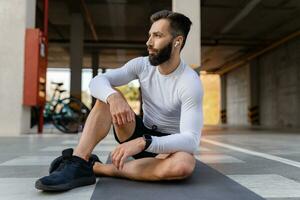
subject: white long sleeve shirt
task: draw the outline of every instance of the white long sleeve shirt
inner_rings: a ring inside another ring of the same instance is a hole
[[[97,76],[91,80],[89,87],[92,96],[102,101],[107,103],[108,96],[116,92],[112,87],[124,85],[135,79],[139,80],[141,86],[143,106],[143,121],[145,126],[150,129],[155,125],[158,131],[164,133],[168,133],[171,135],[160,137],[152,136],[152,143],[145,151],[156,153],[173,153],[179,151],[183,151],[193,153],[198,149],[203,124],[202,105],[202,101],[203,91],[200,79],[196,72],[182,61],[175,71],[167,75],[161,74],[156,66],[152,66],[147,57],[139,57],[131,60],[122,67]]]

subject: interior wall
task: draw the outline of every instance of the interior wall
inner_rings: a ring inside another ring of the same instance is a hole
[[[24,52],[24,44],[26,27],[34,27],[35,5],[35,0],[28,0],[24,1],[18,0],[11,0],[7,1],[0,1],[0,27],[6,27],[1,29],[0,34],[0,42],[1,46],[0,51],[0,109],[0,135],[18,135],[29,131],[30,125],[30,108],[22,105],[23,96]]]
[[[289,42],[282,46],[259,58],[258,62],[259,66],[261,83],[260,96],[260,115],[262,125],[274,127],[300,127],[300,58],[299,54],[300,44],[300,38],[299,38]]]
[[[299,54],[300,44],[300,38],[291,41],[275,49],[253,61],[258,67],[258,74],[257,81],[260,81],[259,92],[259,121],[261,126],[276,128],[300,128],[300,58]],[[227,120],[229,125],[249,125],[248,118],[248,109],[250,101],[249,82],[249,65],[245,65],[232,71],[227,74],[227,84],[226,88],[227,100]]]
[[[227,100],[226,104],[227,110],[227,123],[231,125],[248,125],[248,120],[247,116],[248,110],[248,99],[249,77],[249,65],[245,65],[245,66],[240,67],[228,73],[226,77],[227,79],[226,90],[227,96],[226,94]]]

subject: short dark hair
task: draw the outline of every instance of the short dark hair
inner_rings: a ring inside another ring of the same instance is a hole
[[[157,21],[161,19],[165,19],[169,20],[171,29],[171,34],[175,37],[179,36],[179,35],[183,36],[183,43],[181,49],[184,47],[186,40],[187,37],[190,30],[190,25],[191,27],[192,23],[189,18],[184,15],[180,13],[174,12],[167,10],[161,10],[163,11],[159,11],[151,15],[150,19],[151,23],[152,24]]]

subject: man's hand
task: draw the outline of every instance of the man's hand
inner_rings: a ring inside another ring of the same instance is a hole
[[[124,164],[124,163],[127,159],[127,158],[131,156],[139,153],[144,150],[145,144],[145,140],[141,137],[135,139],[121,144],[117,146],[115,150],[111,153],[112,162],[116,167],[116,168],[120,170],[123,168]]]
[[[127,102],[122,96],[122,95],[118,93],[113,93],[115,94],[110,95],[107,100],[110,106],[110,110],[112,117],[112,122],[115,124],[120,126],[125,124],[133,122],[135,119],[135,114],[130,107]]]

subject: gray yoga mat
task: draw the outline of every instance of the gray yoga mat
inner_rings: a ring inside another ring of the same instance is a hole
[[[186,180],[163,182],[141,182],[108,177],[100,177],[91,198],[93,200],[105,199],[106,200],[157,200],[161,199],[182,200],[260,200],[264,199],[251,191],[234,181],[212,168],[201,162],[197,161],[195,170],[192,176]]]

